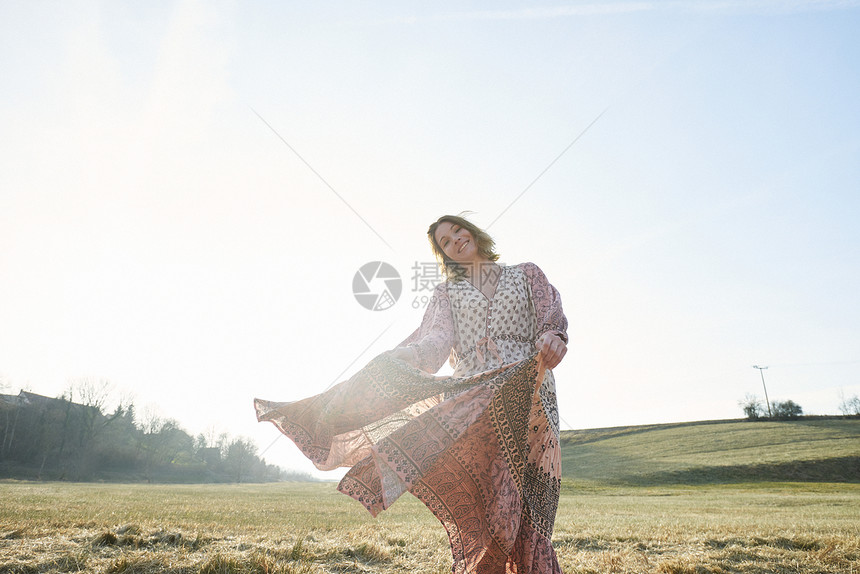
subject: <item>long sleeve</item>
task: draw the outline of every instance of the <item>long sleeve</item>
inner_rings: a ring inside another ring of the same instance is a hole
[[[559,293],[548,281],[541,269],[533,263],[523,263],[522,268],[527,278],[531,292],[532,301],[535,309],[536,324],[535,339],[539,338],[546,332],[558,332],[563,340],[567,343],[567,329],[568,323],[563,311]]]
[[[449,357],[454,345],[454,329],[452,311],[447,292],[447,282],[442,282],[437,286],[425,312],[421,326],[398,346],[408,346],[415,350],[418,361],[417,367],[425,372],[436,373]]]

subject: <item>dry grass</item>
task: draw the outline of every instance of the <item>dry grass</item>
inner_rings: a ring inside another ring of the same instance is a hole
[[[565,573],[660,573],[664,574],[783,573],[860,573],[860,539],[856,511],[860,504],[860,487],[856,485],[836,485],[770,484],[688,488],[605,490],[597,493],[563,497],[554,540]]]
[[[297,574],[361,572],[372,573],[449,573],[450,555],[442,527],[416,500],[406,497],[374,521],[358,504],[336,493],[332,484],[312,484],[171,486],[14,483],[0,483],[0,573],[58,572],[247,574],[266,573]],[[860,541],[855,510],[860,506],[860,485],[770,485],[687,488],[568,489],[562,498],[554,540],[563,569],[567,574],[608,573],[704,574],[709,573],[860,573]]]

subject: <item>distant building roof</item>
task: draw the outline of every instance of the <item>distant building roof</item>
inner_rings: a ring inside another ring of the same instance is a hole
[[[14,404],[18,406],[28,405],[57,406],[63,406],[71,404],[72,408],[96,408],[78,403],[71,402],[64,398],[58,398],[50,397],[22,390],[18,396],[11,396],[18,401]],[[7,397],[12,395],[3,395]]]

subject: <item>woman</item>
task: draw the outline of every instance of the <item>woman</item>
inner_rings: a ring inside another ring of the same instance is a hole
[[[275,423],[321,469],[352,466],[337,488],[360,501],[374,516],[408,491],[424,502],[448,531],[456,573],[561,573],[551,541],[560,488],[560,464],[558,415],[552,370],[566,354],[567,324],[558,293],[534,263],[501,267],[490,236],[461,216],[445,215],[429,226],[428,237],[447,279],[437,286],[420,327],[396,349],[377,357],[351,379],[318,396],[289,404],[256,400],[257,418]],[[449,357],[454,367],[453,377],[432,377]]]

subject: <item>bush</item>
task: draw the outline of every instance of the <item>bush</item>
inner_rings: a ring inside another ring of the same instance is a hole
[[[766,416],[766,410],[763,409],[763,405],[760,399],[754,395],[747,394],[743,400],[738,402],[748,420],[758,420]]]
[[[788,400],[783,402],[776,402],[772,403],[772,408],[773,418],[780,420],[799,418],[803,413],[802,407],[791,400]]]
[[[739,401],[739,405],[742,409],[748,420],[754,420],[774,419],[779,420],[796,419],[804,413],[802,407],[793,401],[789,400],[782,402],[771,402],[769,411],[765,404],[758,397],[754,395],[747,394],[743,400]]]

